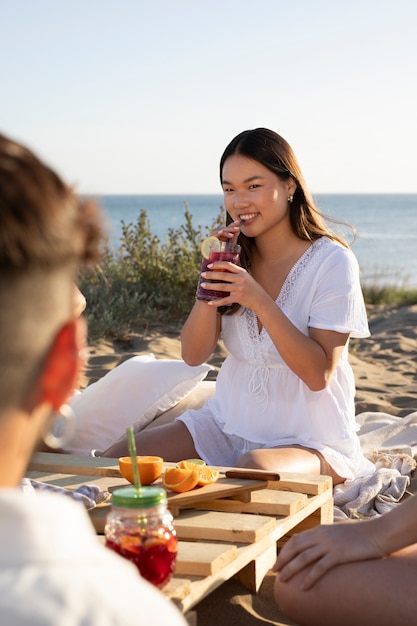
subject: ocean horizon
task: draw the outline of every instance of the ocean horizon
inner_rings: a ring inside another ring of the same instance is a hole
[[[417,194],[312,194],[320,211],[329,218],[345,222],[354,227],[356,235],[351,247],[359,262],[362,283],[389,286],[395,285],[413,288],[417,286]],[[111,246],[116,249],[121,245],[122,224],[136,223],[141,211],[145,210],[151,226],[152,233],[162,241],[170,228],[179,229],[184,223],[185,204],[187,204],[196,226],[210,227],[214,219],[220,212],[223,202],[223,194],[107,194],[94,196],[100,201],[109,224],[109,241]],[[335,225],[351,242],[352,236],[350,229]]]

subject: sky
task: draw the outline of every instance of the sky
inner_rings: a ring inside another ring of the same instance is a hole
[[[282,135],[292,145],[312,193],[417,193],[417,2],[410,0],[167,0],[0,0],[0,132],[28,145],[81,192],[100,194],[193,194],[220,193],[218,162],[225,147],[236,134],[249,128],[268,127]]]

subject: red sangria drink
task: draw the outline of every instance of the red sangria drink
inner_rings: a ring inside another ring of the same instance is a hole
[[[121,534],[113,539],[106,538],[106,547],[110,548],[125,558],[131,561],[138,569],[141,576],[159,588],[165,585],[171,577],[174,571],[177,554],[177,539],[175,533],[166,529],[161,529],[161,532],[147,533],[141,533],[137,530],[125,535],[127,529],[125,528]]]
[[[107,517],[104,532],[106,540],[105,545],[133,563],[138,569],[142,577],[159,588],[164,586],[170,579],[174,571],[177,554],[177,538],[172,515],[167,506],[166,490],[155,486],[145,486],[138,489],[134,487],[119,488],[112,493],[112,505],[111,510]]]
[[[210,248],[208,244],[206,247],[202,246],[203,257],[202,262],[201,272],[210,271],[208,265],[217,261],[228,261],[238,265],[240,257],[240,246],[236,244],[232,244],[229,241],[223,242],[214,237],[210,237],[205,241],[216,240],[217,244],[213,241]],[[208,301],[227,297],[230,292],[222,291],[218,291],[201,287],[201,283],[211,283],[228,282],[226,281],[213,281],[204,279],[200,276],[196,295],[196,299]],[[215,271],[221,271],[225,272],[228,271],[219,269]]]

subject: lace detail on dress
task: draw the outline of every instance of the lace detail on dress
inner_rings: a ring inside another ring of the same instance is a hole
[[[244,348],[245,357],[253,369],[249,385],[249,390],[252,396],[256,397],[260,405],[267,406],[268,402],[267,384],[269,377],[269,369],[279,367],[285,368],[285,365],[277,366],[272,366],[267,361],[265,356],[272,341],[263,327],[259,333],[257,317],[252,309],[243,309],[241,314],[235,314],[240,317],[236,320],[240,339]],[[304,288],[305,282],[312,275],[324,254],[324,248],[330,243],[327,238],[323,237],[313,242],[291,269],[276,300],[276,304],[284,311],[290,309],[297,297],[300,290]]]
[[[313,272],[323,255],[324,251],[323,246],[327,246],[329,242],[328,238],[322,237],[314,242],[306,251],[295,264],[290,271],[283,285],[279,295],[276,301],[277,304],[283,311],[287,308],[291,309],[292,303],[298,298],[299,290],[304,287],[304,283]],[[303,281],[299,280],[302,275]]]
[[[258,337],[259,333],[257,321],[257,317],[251,309],[245,309],[245,313],[248,332],[251,340],[257,342]]]

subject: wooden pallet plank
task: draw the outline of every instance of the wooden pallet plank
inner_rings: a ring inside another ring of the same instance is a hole
[[[175,518],[181,509],[193,507],[201,500],[214,499],[227,497],[241,493],[246,494],[251,491],[261,490],[267,487],[268,482],[263,480],[224,478],[219,478],[219,480],[213,483],[181,493],[175,493],[171,491],[167,490],[168,505]],[[156,481],[153,485],[159,485],[161,481]]]
[[[303,494],[286,491],[279,491],[266,489],[256,492],[251,492],[249,502],[240,502],[233,499],[219,499],[200,502],[194,506],[199,509],[229,512],[254,513],[266,515],[292,515],[297,511],[302,509],[308,498],[307,494]]]
[[[257,541],[272,531],[276,525],[276,520],[271,517],[260,515],[256,515],[241,513],[226,513],[211,511],[201,511],[193,509],[181,513],[180,517],[176,518],[174,523],[177,533],[178,539],[199,539],[221,541],[219,542],[227,541],[245,543],[252,543]]]
[[[69,474],[88,476],[93,476],[122,477],[118,464],[118,459],[101,457],[94,457],[65,454],[41,452],[37,452],[33,456],[29,464],[28,471],[53,471],[54,473]]]
[[[165,594],[169,596],[172,600],[181,601],[188,595],[190,594],[191,588],[191,582],[189,578],[183,578],[179,576],[175,576],[164,586],[163,590]]]
[[[300,528],[301,529],[307,519],[311,522],[311,527],[319,524],[323,515],[323,511],[327,512],[333,505],[332,491],[330,489],[328,492],[324,492],[316,496],[311,496],[308,500],[308,502],[302,510],[295,513],[291,516],[283,517],[277,519],[277,540],[279,540],[286,535],[287,535],[296,528]]]
[[[87,484],[95,484],[103,490],[112,492],[114,489],[128,485],[127,481],[123,478],[94,475],[78,475],[47,472],[31,471],[26,472],[27,477],[47,484],[54,485],[70,489],[75,489],[80,486]]]
[[[293,527],[289,531],[286,535],[281,538],[278,545],[281,546],[294,534],[301,532],[322,524],[332,524],[334,515],[334,504],[333,497],[331,497],[312,513],[307,517],[298,523],[294,523]]]
[[[176,575],[187,575],[208,576],[220,572],[223,568],[237,557],[237,549],[235,545],[227,543],[201,542],[192,542],[178,541],[178,552],[175,569]]]
[[[276,545],[271,545],[255,559],[251,561],[234,576],[238,580],[247,588],[257,594],[266,574],[272,567],[276,561],[277,553]]]
[[[280,472],[280,481],[268,481],[267,489],[285,490],[303,493],[310,495],[318,495],[332,488],[332,479],[328,476]]]

